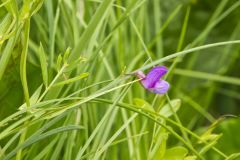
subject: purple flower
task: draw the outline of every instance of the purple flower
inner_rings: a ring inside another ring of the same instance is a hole
[[[161,77],[167,73],[168,69],[164,66],[159,66],[152,68],[146,76],[142,71],[138,71],[136,72],[136,76],[141,79],[141,84],[142,82],[143,87],[152,92],[158,94],[163,94],[167,92],[169,88],[169,83],[164,80],[161,80]]]

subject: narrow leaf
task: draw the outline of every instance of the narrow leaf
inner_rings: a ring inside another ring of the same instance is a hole
[[[42,74],[43,82],[46,88],[48,85],[48,74],[47,65],[48,67],[47,62],[46,56],[44,50],[44,49],[41,43],[40,44],[40,48],[39,46],[38,54],[40,62]]]

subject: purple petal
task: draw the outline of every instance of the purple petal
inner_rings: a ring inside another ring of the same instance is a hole
[[[144,87],[148,89],[153,88],[155,85],[160,79],[163,75],[167,73],[168,69],[164,66],[158,66],[153,68],[152,68],[143,80],[141,81]]]
[[[167,92],[170,86],[169,83],[163,80],[161,80],[157,82],[153,88],[149,89],[151,91],[157,94],[163,94]]]

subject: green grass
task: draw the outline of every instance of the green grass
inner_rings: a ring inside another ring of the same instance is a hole
[[[76,160],[85,159],[96,160],[100,159],[159,160],[235,160],[240,159],[239,122],[239,96],[240,75],[239,73],[240,43],[239,0],[204,1],[190,0],[171,0],[167,1],[159,0],[133,0],[127,1],[115,0],[2,0],[0,4],[0,153],[0,160],[14,159],[18,160],[27,159],[31,160],[54,159]],[[170,83],[171,87],[166,95],[156,95],[147,91],[140,85],[139,80],[132,73],[138,70],[147,71],[156,65],[166,65],[170,70],[164,78]]]

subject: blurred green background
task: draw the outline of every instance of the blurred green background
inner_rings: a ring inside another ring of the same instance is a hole
[[[70,0],[36,0],[32,1],[26,0],[2,0],[0,11],[1,24],[0,29],[0,61],[1,65],[0,72],[0,121],[18,111],[19,107],[26,102],[26,93],[24,94],[22,77],[27,76],[27,87],[30,97],[35,93],[41,84],[45,85],[42,89],[41,94],[47,87],[44,83],[43,69],[42,65],[47,65],[47,81],[49,85],[59,72],[58,66],[59,55],[63,56],[67,49],[71,47],[69,65],[74,67],[73,71],[62,74],[57,82],[63,81],[86,72],[90,75],[85,79],[64,85],[56,90],[51,88],[41,101],[44,101],[63,98],[85,87],[107,80],[117,81],[120,75],[124,75],[171,54],[199,46],[225,41],[240,40],[240,0],[131,0],[127,1],[121,0]],[[217,148],[227,155],[240,152],[240,122],[239,118],[240,112],[240,44],[231,44],[199,50],[189,54],[165,61],[164,65],[171,69],[167,78],[171,86],[168,94],[171,99],[181,99],[181,106],[177,113],[182,125],[197,134],[202,135],[211,124],[217,121],[212,132],[222,137],[213,139]],[[154,123],[146,121],[146,117],[138,117],[134,125],[130,126],[131,134],[147,131],[149,136],[145,139],[133,142],[132,147],[130,141],[121,143],[111,150],[95,159],[146,159],[150,142],[154,138],[150,136],[154,129]],[[83,110],[79,109],[81,115],[79,124],[86,129],[70,141],[77,141],[76,146],[64,145],[57,149],[63,154],[48,150],[57,154],[55,158],[74,159],[78,152],[88,139],[95,128],[107,111],[106,103],[96,104],[84,104]],[[163,106],[167,101],[164,96],[157,96],[144,90],[139,84],[133,84],[126,91],[109,93],[104,94],[101,98],[115,102],[122,102],[130,105],[134,104],[134,98],[141,98],[150,104],[157,111],[159,106]],[[127,110],[112,112],[116,117],[109,126],[115,130],[124,124],[133,113]],[[203,147],[193,138],[189,136],[193,145],[205,159],[217,160],[224,158],[212,150],[200,151]],[[31,159],[37,155],[36,150],[45,144],[47,140],[29,148],[29,156],[26,150],[16,159]],[[99,138],[104,132],[104,125],[95,143],[89,144],[87,153],[91,153],[102,147],[107,142],[98,143]],[[85,98],[98,92],[105,85],[98,85],[81,93],[76,97]],[[64,121],[60,121],[58,125],[72,124],[79,115],[75,111]],[[184,144],[170,134],[167,143],[167,148]],[[63,101],[44,107],[49,109],[70,105],[74,100]],[[27,137],[38,131],[41,125],[45,124],[50,121],[43,118],[41,122],[33,125],[33,131],[28,131]],[[3,148],[13,135],[1,139],[1,148]],[[129,153],[123,149],[137,146],[141,144],[136,150]],[[9,152],[20,143],[20,139],[17,138],[10,148]],[[130,131],[127,130],[125,134],[117,135],[123,139],[129,137]],[[9,133],[9,135],[20,131],[23,123]],[[168,124],[181,136],[181,128]],[[25,60],[20,60],[27,45],[27,56]],[[83,57],[87,62],[74,62],[78,57]],[[40,54],[45,54],[46,63],[42,64]],[[19,67],[26,62],[26,75],[21,71],[25,68]],[[109,139],[114,132],[110,130],[105,139]],[[28,35],[26,25],[29,21],[30,30]],[[47,153],[45,159],[55,159]],[[106,3],[106,10],[99,11],[102,5],[103,9]],[[10,41],[15,38],[15,43],[11,46]],[[116,95],[123,95],[122,99],[118,99]],[[5,123],[1,130],[3,131],[7,128]],[[146,128],[141,129],[142,125],[146,123]],[[93,159],[93,155],[86,158]],[[96,13],[101,13],[98,18]],[[127,83],[125,78],[122,82]],[[116,82],[117,87],[121,84]],[[65,148],[70,146],[71,150]],[[5,55],[10,55],[6,59]],[[64,66],[64,61],[60,65]],[[118,118],[123,116],[123,120]],[[7,126],[14,123],[10,122]],[[192,151],[189,155],[193,155]]]

